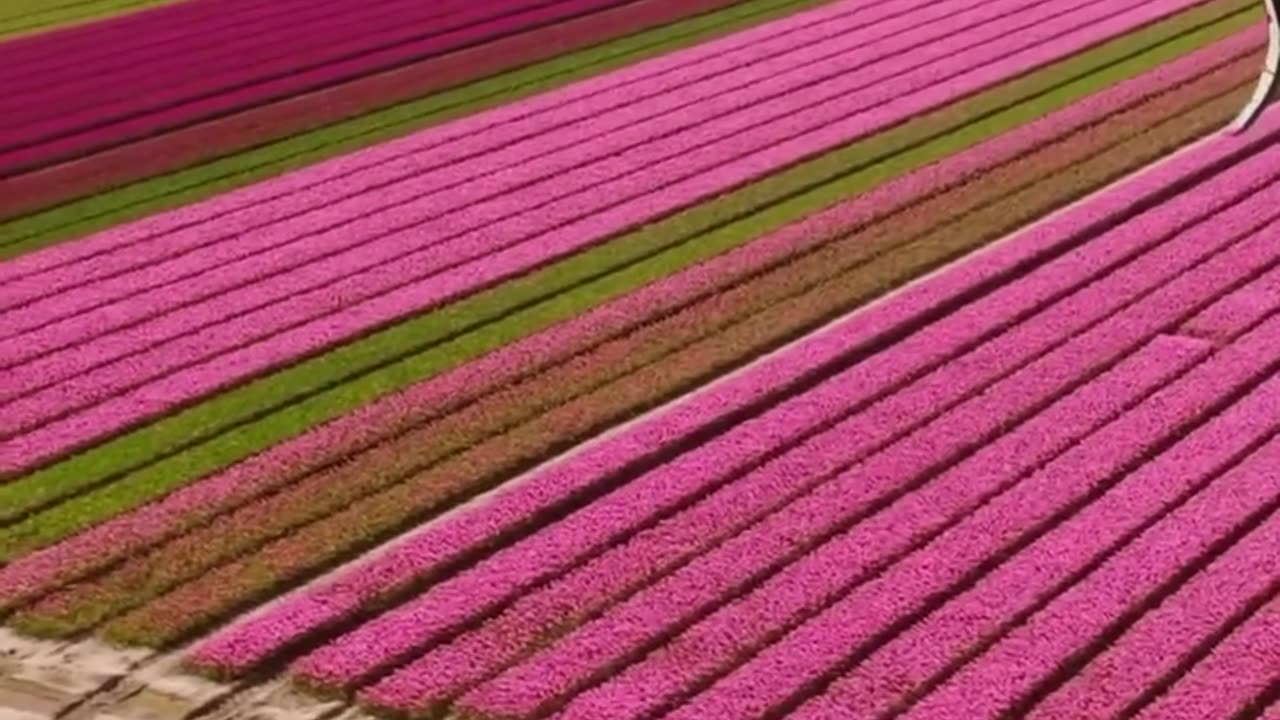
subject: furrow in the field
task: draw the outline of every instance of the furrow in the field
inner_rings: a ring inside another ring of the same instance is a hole
[[[697,126],[775,95],[793,81],[785,71],[811,66],[822,73],[835,74],[829,66],[795,58],[834,51],[836,57],[859,57],[848,48],[857,38],[876,39],[886,27],[863,28],[860,15],[829,31],[844,31],[825,45],[800,32],[788,37],[784,53],[770,61],[763,46],[758,62],[700,80],[666,77],[659,93],[619,99],[610,94],[594,99],[581,115],[554,124],[546,118],[533,136],[504,146],[479,135],[483,149],[463,163],[450,163],[442,156],[409,170],[401,163],[378,167],[377,171],[346,178],[340,191],[353,197],[345,201],[305,195],[257,207],[253,216],[236,223],[233,229],[215,229],[212,234],[224,241],[208,244],[209,228],[195,227],[168,239],[180,244],[185,237],[201,238],[201,248],[172,261],[158,263],[24,305],[1,316],[17,337],[0,343],[0,365],[15,364],[200,301],[361,246],[369,253],[353,266],[349,253],[331,259],[357,268],[376,265],[378,241],[367,233],[437,216],[551,178],[650,141],[672,142],[671,132],[721,130]],[[221,310],[216,302],[187,310],[206,314],[197,321],[207,324],[245,309],[232,304]],[[243,288],[256,293],[251,308],[288,295],[291,289],[273,290],[270,284]],[[447,236],[429,235],[414,242],[418,247],[442,242]],[[465,229],[465,213],[454,216],[458,231]],[[460,142],[449,148],[449,155],[463,151]],[[377,191],[372,198],[360,195],[360,190]],[[708,69],[703,65],[695,67],[700,76]]]
[[[626,316],[644,317],[661,311],[673,297],[694,296],[709,282],[751,270],[755,263],[784,250],[793,251],[816,240],[799,226],[717,263],[653,286],[597,318],[588,318],[524,348],[516,346],[422,387],[412,395],[399,396],[298,443],[280,449],[227,476],[217,478],[127,521],[108,525],[100,531],[111,535],[111,553],[101,552],[102,542],[84,536],[69,546],[17,562],[0,576],[10,588],[5,604],[47,585],[35,582],[32,567],[43,566],[86,541],[95,548],[91,561],[102,563],[142,541],[252,497],[342,455],[352,454],[388,435],[396,440],[373,455],[349,460],[322,485],[304,481],[318,490],[299,489],[260,504],[241,518],[223,520],[159,554],[137,559],[111,577],[110,585],[128,586],[131,599],[199,572],[213,559],[256,545],[307,518],[325,514],[327,507],[340,507],[374,476],[387,482],[471,442],[534,409],[587,391],[597,384],[643,366],[692,338],[720,327],[731,318],[770,302],[789,286],[780,280],[755,280],[716,299],[661,320],[564,367],[489,395],[462,415],[483,419],[415,427],[471,396],[478,396],[511,383],[511,359],[570,345],[598,319],[617,321]],[[1008,168],[982,178],[979,189],[958,205],[952,193],[927,200],[892,220],[892,231],[860,232],[836,244],[870,243],[877,238],[945,224],[960,211],[986,203],[1021,179],[1048,175],[1031,155]],[[906,202],[913,192],[931,191],[923,177],[911,177],[862,198],[842,213],[842,223],[853,222],[860,212],[873,217]],[[1091,126],[1070,144],[1041,148],[1036,154],[1053,152],[1056,159],[1070,165],[1073,154],[1115,131],[1111,124],[1147,125],[1138,115],[1120,113],[1095,126],[1088,122],[1087,107],[1080,107],[1077,120]],[[1018,137],[1007,137],[982,149],[986,161],[995,162],[1000,152],[1015,152]],[[794,263],[782,276],[794,275],[806,265],[829,266],[841,257],[829,253]],[[982,157],[962,156],[948,162],[948,171],[962,179]],[[57,576],[83,571],[86,556],[57,570]],[[835,230],[835,212],[805,224]],[[98,596],[94,604],[102,609],[101,588],[85,587],[76,594]],[[981,232],[982,222],[972,216],[962,233]],[[982,208],[982,213],[1011,215],[999,205]],[[1021,133],[1029,143],[1038,137],[1036,127]],[[925,174],[941,185],[940,168]],[[148,579],[116,582],[142,572]],[[281,473],[279,465],[295,466],[293,474]],[[401,449],[432,446],[429,453]],[[1118,93],[1090,101],[1119,100]],[[799,277],[821,277],[806,269]],[[192,508],[184,513],[174,513],[177,507]]]
[[[851,664],[979,578],[997,562],[1016,554],[1108,488],[1137,484],[1142,472],[1126,475],[1195,426],[1200,428],[1159,458],[1179,457],[1179,463],[1168,465],[1158,477],[1167,482],[1195,483],[1216,475],[1224,463],[1232,463],[1251,435],[1268,434],[1269,429],[1246,424],[1252,431],[1224,442],[1205,422],[1222,406],[1275,372],[1270,353],[1280,331],[1280,318],[1272,318],[1131,412],[1027,479],[869,582],[859,584],[835,603],[758,653],[728,658],[728,674],[670,714],[673,720],[709,716],[753,716],[791,708]],[[801,603],[814,603],[804,579],[842,573],[845,565],[863,552],[858,543],[832,547],[820,565],[816,558],[808,574],[783,575],[719,613],[727,620],[687,639],[731,647],[738,645],[733,633],[747,633],[762,611],[767,613],[771,594],[780,599],[801,595]],[[672,645],[663,655],[673,666],[680,645]],[[1270,401],[1276,382],[1254,391]],[[1202,443],[1208,435],[1220,443],[1209,447]]]
[[[1000,222],[983,221],[987,237],[993,237],[1053,207],[1057,203],[1086,191],[1091,183],[1103,182],[1128,168],[1154,158],[1168,149],[1224,121],[1235,109],[1235,100],[1228,96],[1223,102],[1214,101],[1214,110],[1192,110],[1191,125],[1184,130],[1175,130],[1172,126],[1145,134],[1135,148],[1113,148],[1108,158],[1123,165],[1114,167],[1106,161],[1089,163],[1094,167],[1087,169],[1083,166],[1066,182],[1051,182],[1054,192],[1035,191],[1004,210],[1009,215]],[[182,476],[175,477],[174,467],[190,457],[190,453],[176,457],[173,462],[164,462],[146,467],[147,472],[137,473],[102,493],[96,493],[57,512],[36,517],[7,533],[6,547],[10,549],[42,544],[110,513],[112,508],[153,496],[181,483]],[[16,508],[38,506],[42,497],[56,497],[74,487],[83,487],[105,469],[86,458],[63,464],[50,473],[36,473],[17,483],[12,483],[1,490]],[[932,248],[928,253],[909,252],[905,262],[889,260],[889,265],[867,266],[864,275],[856,284],[869,292],[895,284],[935,262],[934,256],[945,256],[972,244],[973,239],[964,240],[952,232],[944,239],[928,244]],[[833,312],[839,312],[840,305],[820,297],[801,304],[809,307],[803,312],[819,320]],[[236,451],[243,452],[244,443],[264,443],[262,431],[251,425],[236,431]],[[805,246],[809,243],[799,241],[807,231],[800,227],[797,233],[772,239],[778,247]],[[329,364],[344,368],[361,356],[338,353]],[[711,278],[727,268],[715,262],[702,269]],[[750,238],[745,227],[731,229],[731,237]],[[747,334],[759,340],[761,325],[757,323],[757,328]],[[156,452],[155,442],[147,442],[145,452]],[[635,401],[651,403],[661,398],[635,398]],[[732,362],[730,353],[717,362],[721,368],[724,362]],[[703,240],[709,243],[724,235],[714,234]],[[262,388],[248,387],[257,393],[255,400],[264,392]],[[813,229],[821,229],[825,220],[819,218]],[[405,331],[421,335],[420,330],[406,326]],[[777,337],[777,328],[764,332]],[[663,234],[661,225],[653,227],[656,233]],[[189,436],[194,430],[184,430],[183,437]],[[784,322],[784,326],[791,326],[796,321]],[[857,218],[846,217],[851,223]],[[221,413],[229,412],[223,406]]]
[[[1088,377],[1208,303],[1210,299],[1280,257],[1263,249],[1266,243],[1245,241],[1224,250],[1203,245],[1212,230],[1228,228],[1221,239],[1234,238],[1252,231],[1248,204],[1206,221],[1170,243],[1058,303],[970,357],[958,358],[939,370],[939,377],[990,370],[994,357],[1012,357],[1065,343],[939,420],[895,447],[845,471],[833,483],[751,532],[702,557],[522,665],[477,690],[473,700],[488,713],[527,717],[557,704],[696,619],[857,520],[867,511],[857,503],[867,493],[869,503],[910,489],[1026,416],[1028,412]],[[802,567],[822,568],[821,580],[797,581],[805,572],[792,570],[775,595],[765,591],[758,596],[774,603],[774,622],[740,622],[756,609],[751,602],[720,618],[718,632],[731,624],[722,618],[733,617],[739,647],[703,647],[699,663],[664,660],[659,665],[682,670],[672,687],[638,688],[634,697],[650,697],[655,702],[685,690],[727,659],[749,651],[846,587],[867,571],[865,566],[849,562],[846,576],[831,571],[832,550],[811,556]],[[684,656],[706,633],[696,633],[689,643],[680,643],[670,657]],[[787,595],[786,588],[808,587],[808,596]],[[1013,291],[1041,280],[1033,276],[1012,286]],[[386,616],[413,618],[417,615],[398,610]],[[1178,272],[1204,262],[1172,283]],[[998,303],[977,306],[998,313]],[[1202,252],[1222,251],[1207,262]],[[650,679],[673,681],[659,672]],[[1141,227],[1132,227],[1128,233],[1142,235]],[[834,547],[857,546],[857,540]],[[385,625],[376,620],[369,629]]]
[[[746,14],[753,3],[737,3],[732,0],[641,0],[521,32],[327,88],[240,111],[227,116],[146,138],[78,160],[0,180],[0,218],[23,215],[49,206],[169,172],[180,171],[195,164],[342,121],[507,71],[648,30],[727,8]],[[826,0],[772,0],[766,5],[777,6],[780,13]]]
[[[487,536],[506,537],[524,526],[524,518],[536,517],[581,495],[613,473],[650,456],[656,440],[677,438],[727,413],[730,418],[747,403],[785,385],[782,379],[811,371],[861,345],[854,340],[860,336],[869,339],[928,308],[946,308],[952,293],[964,294],[1030,259],[1073,241],[1074,234],[1095,227],[1110,214],[1159,196],[1166,183],[1195,174],[1222,153],[1246,143],[1238,137],[1204,145],[1105,196],[1099,207],[1068,213],[999,250],[958,268],[934,282],[901,296],[898,302],[878,306],[802,343],[797,350],[774,358],[616,438],[608,440],[550,468],[485,505],[415,534],[404,544],[375,561],[359,565],[344,574],[218,636],[199,650],[199,662],[233,671],[253,665],[309,633],[347,617],[365,601],[390,594],[485,546]],[[927,358],[932,348],[924,347],[920,359]],[[799,362],[800,367],[787,371],[787,364]]]
[[[504,14],[502,8],[490,10],[488,3],[463,11],[469,21],[441,28],[439,33],[412,23],[391,26],[374,38],[364,38],[358,31],[313,48],[321,54],[304,63],[288,56],[254,63],[251,55],[242,66],[219,72],[209,72],[206,83],[196,82],[120,100],[105,100],[101,106],[86,108],[0,131],[0,171],[7,175],[44,166],[82,154],[221,115],[249,105],[260,104],[357,78],[367,74],[534,26],[606,8],[620,0],[564,0],[560,2],[522,2],[526,6]],[[358,14],[346,26],[354,32],[361,28]],[[419,15],[432,12],[432,5],[417,5]]]
[[[976,48],[982,62],[998,60],[992,53],[1011,52],[994,64],[956,73],[965,79],[909,94],[864,118],[830,124],[740,158],[714,172],[693,175],[636,202],[625,202],[561,227],[540,240],[515,244],[427,283],[392,279],[391,268],[381,268],[370,277],[355,275],[324,289],[290,298],[290,304],[324,313],[313,320],[282,319],[277,307],[241,316],[233,323],[200,333],[201,344],[184,337],[151,356],[130,357],[81,375],[65,383],[7,404],[5,434],[14,434],[0,448],[7,469],[27,467],[115,433],[213,391],[422,309],[456,298],[574,252],[612,232],[746,180],[762,172],[873,129],[898,113],[924,110],[958,94],[976,91],[1005,75],[1038,66],[1058,54],[1080,48],[1171,10],[1171,6],[1146,4],[1128,11],[1093,7],[1016,35],[1011,47],[1001,47],[1009,37]],[[542,208],[537,221],[524,217],[538,229],[579,216],[584,209],[582,200],[571,197]],[[351,294],[362,298],[379,276],[397,289],[350,306]],[[243,330],[256,324],[268,325],[268,331],[289,330],[247,345]],[[661,162],[636,175],[621,178],[622,197],[652,171],[665,171]],[[403,265],[407,270],[446,250],[444,245],[430,248]],[[138,368],[155,363],[173,373],[162,378]],[[682,156],[680,165],[698,165],[697,152]],[[802,116],[815,121],[837,102]],[[212,359],[209,345],[232,352]],[[608,195],[603,184],[594,195]],[[800,115],[789,117],[783,124],[794,122]]]
[[[1025,716],[1035,720],[1068,718],[1129,716],[1173,682],[1198,658],[1197,652],[1209,652],[1226,633],[1251,614],[1280,587],[1280,519],[1273,515],[1266,523],[1230,549],[1171,596],[1143,616],[1102,652],[1092,659],[1074,658],[1063,674],[1066,682],[1026,712]],[[842,683],[832,690],[848,701],[857,702],[856,686]]]
[[[364,697],[377,706],[406,711],[442,711],[449,701],[548,639],[577,626],[627,591],[728,535],[718,527],[735,519],[742,509],[734,505],[754,496],[751,478],[744,478],[687,513],[645,532],[546,588],[522,598],[498,618],[415,661],[369,691]],[[1204,347],[1189,343],[1157,344],[1046,409],[1038,419],[991,445],[966,465],[987,464],[1015,474],[1050,458],[1075,439],[1107,421],[1203,356]],[[873,507],[876,488],[867,488],[839,500],[844,509]],[[814,484],[800,481],[788,495]]]
[[[1269,275],[1259,281],[1221,299],[1184,324],[1177,330],[1177,334],[1203,338],[1215,343],[1222,343],[1223,339],[1239,333],[1242,328],[1250,326],[1275,310],[1280,303],[1280,281]]]

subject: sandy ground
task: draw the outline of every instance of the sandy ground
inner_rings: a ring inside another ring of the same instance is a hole
[[[159,654],[143,650],[122,651],[93,640],[65,643],[31,640],[0,627],[0,720],[344,720],[371,720],[368,715],[337,701],[324,702],[298,693],[278,679],[248,686],[237,686],[213,682],[184,673],[177,668],[177,654]]]

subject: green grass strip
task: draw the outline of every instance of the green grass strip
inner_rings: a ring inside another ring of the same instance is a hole
[[[831,0],[752,0],[477,81],[454,89],[296,135],[218,159],[68,203],[0,224],[0,261],[157,212],[193,202],[327,159],[495,106],[508,103],[640,61],[668,53],[821,4]]]
[[[55,0],[7,0],[0,12],[0,40],[38,32],[46,32],[66,26],[83,23],[113,15],[128,13],[162,5],[173,4],[180,0],[99,0],[95,1]]]
[[[544,269],[435,312],[424,314],[211,399],[0,488],[0,505],[10,516],[121,475],[120,479],[0,529],[0,558],[9,559],[144,503],[363,404],[580,313],[656,279],[727,250],[824,207],[1065,106],[1078,99],[1234,33],[1257,20],[1250,0],[1226,0],[1122,38],[861,142],[854,143]],[[197,441],[196,446],[135,469],[137,464]],[[489,323],[449,339],[481,322]],[[608,275],[600,269],[622,267]]]

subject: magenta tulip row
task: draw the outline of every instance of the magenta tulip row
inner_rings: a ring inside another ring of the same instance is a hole
[[[12,69],[16,88],[24,90],[39,86],[43,72],[63,71],[79,57],[101,63],[104,70],[155,56],[146,54],[187,46],[196,51],[191,57],[200,57],[198,51],[219,47],[235,31],[236,37],[268,34],[283,17],[297,20],[297,27],[330,16],[343,9],[342,0],[282,0],[278,2],[259,0],[187,0],[181,3],[152,8],[146,11],[106,16],[89,23],[61,27],[57,31],[8,39],[0,49],[0,60]],[[443,14],[454,13],[467,4],[464,0],[442,0],[433,6]],[[377,0],[369,6],[371,11],[405,0]]]
[[[1274,697],[1280,680],[1275,673],[1280,663],[1280,599],[1272,599],[1267,605],[1213,650],[1211,655],[1192,670],[1138,716],[1139,720],[1210,720],[1243,712],[1260,695],[1269,694]],[[1267,710],[1262,720],[1273,720],[1280,716],[1280,701]],[[1274,553],[1274,544],[1268,551]]]
[[[531,157],[532,142],[549,143],[542,135],[553,130],[580,142],[597,122],[608,129],[617,110],[636,120],[636,109],[661,100],[669,90],[696,96],[690,87],[711,77],[722,77],[738,68],[744,71],[809,44],[824,43],[850,32],[858,21],[879,29],[892,14],[916,10],[923,0],[894,0],[868,7],[839,2],[581,82],[338,158],[179,210],[100,233],[73,244],[54,247],[0,268],[0,276],[10,281],[0,288],[0,307],[11,307],[132,270],[149,272],[167,267],[163,261],[233,239],[236,234],[218,230],[227,226],[253,231],[307,210],[324,209],[346,199],[431,171],[475,166],[489,174]],[[38,313],[40,325],[58,317],[54,309],[28,304],[24,311]],[[490,156],[509,147],[517,154],[500,157],[497,163]],[[154,277],[158,281],[172,280],[180,275],[171,273]],[[56,299],[75,309],[71,297]],[[216,221],[214,230],[196,230]]]
[[[276,39],[246,38],[239,48],[234,28],[225,36],[231,48],[190,58],[171,47],[163,62],[132,62],[103,81],[97,73],[85,74],[82,65],[64,68],[79,81],[51,82],[14,95],[13,122],[0,128],[0,173],[13,173],[36,168],[260,104],[350,80],[514,32],[620,4],[621,0],[507,0],[497,3],[473,4],[442,11],[433,4],[400,3],[396,6],[348,8],[336,18],[324,18],[308,32],[284,23]]]
[[[1271,586],[1280,573],[1280,517],[1274,514],[1161,604],[1148,612],[1105,651],[1093,659],[1060,688],[1040,702],[1029,716],[1035,720],[1051,720],[1076,716],[1080,713],[1102,716],[1119,713],[1137,701],[1150,686],[1177,672],[1177,667],[1197,645],[1235,617],[1248,613],[1250,604],[1271,594]],[[1220,494],[1230,489],[1238,489],[1241,498],[1249,498],[1256,489],[1267,487],[1268,481],[1258,477],[1260,462],[1276,457],[1277,443],[1273,440],[1253,457],[1180,511],[1184,517],[1187,512],[1203,512],[1211,518],[1209,492]],[[1255,416],[1245,417],[1236,432],[1256,440],[1257,428],[1267,426]],[[1051,606],[1045,615],[1037,615],[1033,622],[1042,623],[1056,610]],[[1238,488],[1242,477],[1253,477],[1253,487]],[[1235,701],[1221,713],[1225,716],[1245,703]],[[1091,610],[1083,618],[1101,618],[1102,614]],[[1255,413],[1265,413],[1265,405],[1256,407]],[[1187,534],[1194,537],[1198,529]]]
[[[1231,471],[1127,545],[1080,582],[1058,596],[946,682],[904,717],[927,718],[955,717],[957,713],[981,717],[1010,707],[1105,631],[1118,617],[1158,596],[1161,585],[1211,551],[1214,544],[1228,538],[1262,507],[1273,506],[1280,487],[1280,477],[1272,469],[1280,458],[1280,443],[1273,442],[1243,465]],[[1160,496],[1161,482],[1121,486],[1119,497],[1108,497],[1018,556],[957,601],[956,614],[990,602],[988,613],[1021,609],[1017,602],[1030,600],[1035,591],[1050,592],[1073,572],[1088,568],[1084,560],[1090,551],[1104,552],[1106,541],[1122,537],[1122,531],[1140,528],[1141,517],[1127,518],[1125,511],[1152,507],[1175,498]],[[1273,418],[1265,412],[1254,415],[1254,425],[1267,426]],[[1257,358],[1233,359],[1241,367],[1257,363]],[[1015,587],[1025,596],[1005,599]],[[1161,480],[1173,476],[1173,468],[1166,468]],[[1274,545],[1267,553],[1274,563],[1277,556]],[[1274,334],[1267,346],[1276,347]]]
[[[356,46],[376,47],[391,14],[408,22],[432,22],[432,33],[480,22],[491,13],[477,13],[457,0],[432,4],[427,13],[403,0],[379,0],[365,5],[357,16],[339,2],[281,2],[276,4],[238,0],[208,0],[193,5],[154,9],[95,27],[49,34],[22,47],[0,49],[0,58],[7,58],[13,79],[11,94],[0,101],[0,110],[6,113],[5,128],[18,128],[61,113],[81,111],[88,101],[103,102],[125,98],[125,88],[133,87],[138,93],[169,90],[184,86],[191,90],[239,75],[260,64],[291,56],[295,63],[279,67],[306,67],[325,54],[323,43],[335,41],[334,33],[345,29],[342,40]],[[523,9],[530,1],[492,3],[500,15]],[[78,67],[76,61],[93,62],[93,76]],[[229,59],[240,59],[235,73],[227,73]],[[44,107],[24,105],[23,101],[49,103]]]

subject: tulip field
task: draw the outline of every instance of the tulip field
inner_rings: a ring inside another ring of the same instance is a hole
[[[0,720],[449,718],[459,720],[1280,720],[1280,107],[1237,135],[1224,131],[1255,86],[1268,40],[1256,0],[489,0],[12,0],[0,15],[0,441]]]

